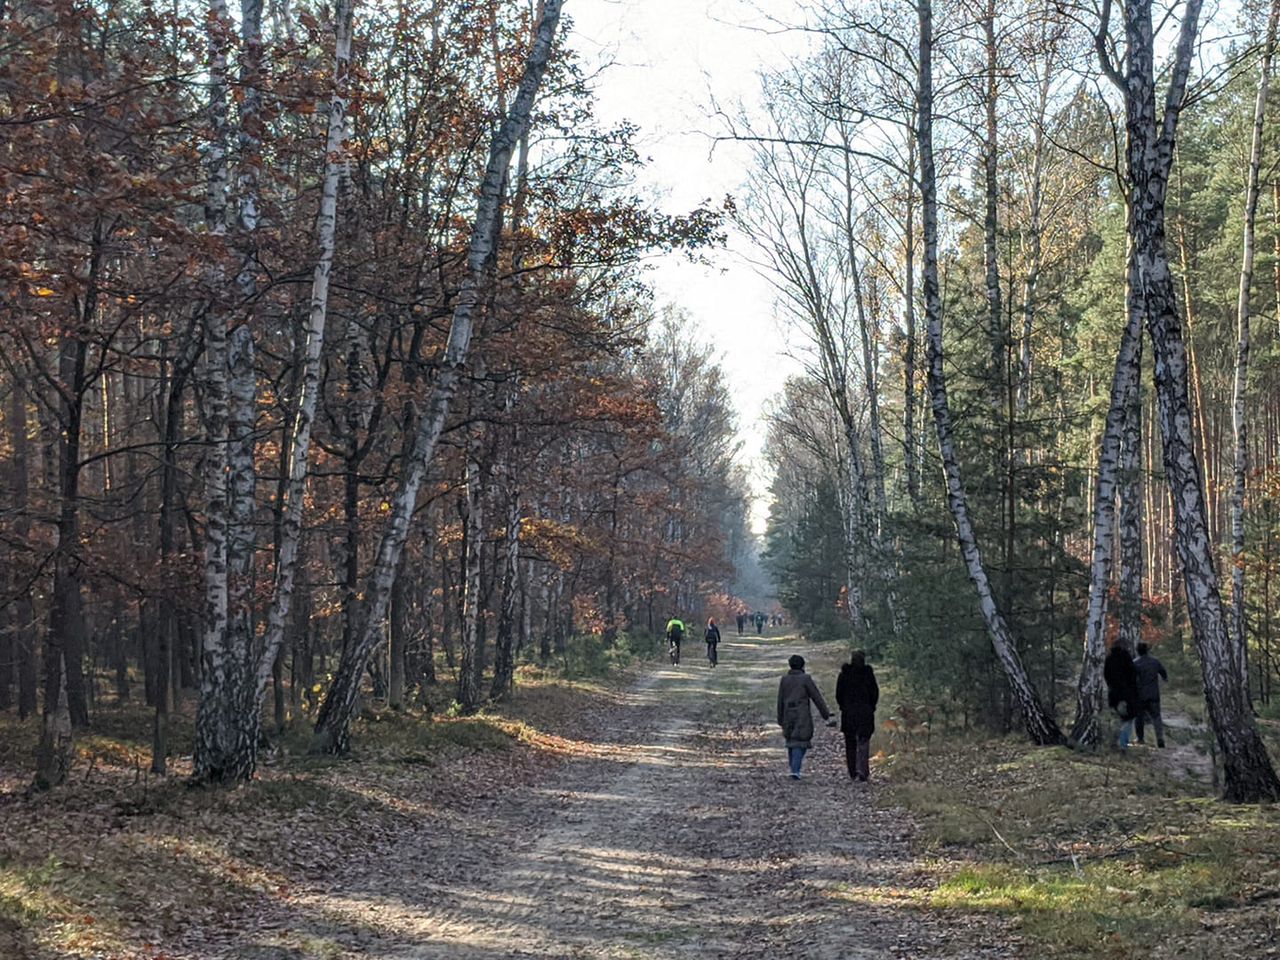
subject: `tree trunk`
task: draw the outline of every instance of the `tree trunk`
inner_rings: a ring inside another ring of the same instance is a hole
[[[1034,330],[1039,279],[1042,265],[1043,245],[1042,233],[1044,161],[1046,145],[1045,124],[1048,111],[1048,101],[1054,72],[1052,60],[1045,67],[1044,75],[1038,79],[1037,110],[1032,151],[1032,165],[1029,189],[1029,222],[1027,226],[1027,270],[1023,285],[1023,315],[1017,385],[1017,412],[1019,416],[1025,416],[1029,406],[1033,361],[1032,339]]]
[[[205,430],[203,483],[205,504],[203,580],[204,592],[201,699],[196,718],[196,742],[193,755],[194,778],[200,782],[224,780],[228,772],[221,766],[228,748],[234,748],[234,731],[225,731],[221,725],[229,706],[221,698],[236,665],[228,662],[225,646],[229,625],[228,573],[228,527],[229,407],[227,318],[217,301],[225,287],[225,273],[216,263],[207,270],[208,296],[214,300],[205,314],[205,343],[202,408]],[[228,15],[225,0],[211,0],[209,26],[209,120],[212,133],[205,159],[207,170],[206,222],[211,236],[225,237],[227,226],[228,67],[227,41]]]
[[[915,227],[916,143],[911,136],[908,148],[908,166],[909,182],[907,186],[904,256],[904,307],[906,327],[906,341],[904,363],[904,451],[906,465],[908,494],[913,504],[918,504],[920,496],[919,475],[919,443],[916,424],[917,340],[915,299]]]
[[[64,783],[69,773],[73,754],[72,726],[66,693],[65,674],[62,663],[63,653],[60,645],[46,646],[45,659],[46,700],[36,767],[35,788],[41,790],[51,789]]]
[[[985,278],[991,360],[990,379],[988,387],[993,413],[998,422],[1003,408],[1007,358],[1006,349],[1007,333],[1002,312],[1002,300],[999,270],[998,237],[998,138],[997,109],[999,64],[995,30],[996,0],[986,0],[983,24],[986,65],[984,97],[985,127],[983,142],[984,204],[983,233]]]
[[[18,716],[21,720],[37,712],[38,674],[35,632],[35,614],[30,583],[15,581],[12,625],[16,666]],[[30,535],[29,500],[29,433],[27,403],[23,392],[15,387],[10,394],[10,403],[6,427],[11,446],[11,460],[9,484],[10,505],[13,512],[13,535],[18,542],[25,543]]]
[[[1264,40],[1253,122],[1250,155],[1247,171],[1243,226],[1242,254],[1237,307],[1237,350],[1233,393],[1234,471],[1231,506],[1232,550],[1232,640],[1237,670],[1247,699],[1249,695],[1245,590],[1245,532],[1244,517],[1246,478],[1248,469],[1248,431],[1246,407],[1250,342],[1250,300],[1255,258],[1255,227],[1259,194],[1259,179],[1270,77],[1280,11],[1280,0],[1272,0]]]
[[[942,306],[938,273],[938,230],[935,161],[933,155],[932,0],[919,0],[918,9],[920,32],[919,41],[918,136],[921,170],[921,191],[924,241],[923,278],[928,344],[928,387],[944,472],[949,507],[956,525],[961,552],[978,595],[979,603],[997,658],[1005,672],[1029,736],[1036,744],[1055,744],[1063,740],[1055,719],[1045,710],[1023,666],[1010,631],[995,602],[968,511],[968,503],[954,446],[945,379]]]
[[[1234,803],[1280,800],[1280,786],[1247,702],[1228,634],[1214,560],[1202,480],[1193,445],[1186,348],[1165,243],[1165,201],[1179,110],[1183,101],[1196,36],[1201,0],[1187,0],[1161,124],[1156,124],[1154,50],[1150,0],[1128,0],[1125,11],[1128,44],[1125,83],[1129,145],[1128,185],[1135,202],[1131,237],[1154,355],[1154,376],[1165,469],[1173,498],[1176,548],[1182,564],[1188,614],[1199,652],[1209,718],[1224,764],[1226,798]]]
[[[492,700],[500,700],[510,692],[513,682],[517,600],[520,592],[519,561],[520,532],[522,520],[521,497],[513,463],[509,460],[506,467],[508,494],[508,513],[504,543],[505,547],[501,592],[501,605],[497,630],[494,671],[490,694]],[[512,436],[513,448],[519,438]],[[508,457],[515,457],[512,449]]]
[[[411,574],[406,570],[403,562],[393,587],[390,609],[389,669],[388,688],[388,704],[392,710],[402,710],[404,698],[406,653],[410,628],[410,588]]]
[[[1125,420],[1122,449],[1120,501],[1121,565],[1119,584],[1120,617],[1118,642],[1134,654],[1141,638],[1143,563],[1141,528],[1142,516],[1141,397],[1136,395],[1129,406]],[[1140,365],[1140,357],[1134,360]]]
[[[457,699],[464,712],[472,712],[479,706],[480,690],[478,662],[481,621],[484,615],[481,582],[484,532],[483,515],[484,502],[481,473],[476,450],[470,449],[467,464],[465,528],[465,569],[462,594],[462,641],[460,654]]]
[[[353,27],[354,0],[338,0],[335,12],[335,60],[330,99],[322,193],[317,222],[319,253],[314,270],[297,403],[290,432],[291,447],[281,520],[280,543],[261,659],[257,666],[257,687],[264,688],[267,671],[278,655],[293,602],[311,438],[320,383],[322,353],[325,337],[329,285],[336,244],[337,199],[344,157],[347,106]]]
[[[494,249],[494,227],[499,216],[507,170],[514,149],[528,128],[537,92],[549,62],[560,17],[562,0],[544,0],[536,33],[513,104],[492,141],[469,244],[466,275],[454,306],[449,335],[425,414],[419,421],[410,458],[393,498],[389,519],[381,539],[369,579],[360,640],[342,659],[318,717],[313,749],[323,752],[342,752],[347,749],[350,723],[365,663],[378,643],[389,600],[391,583],[408,531],[420,487],[435,450],[467,361],[473,325],[473,315]]]
[[[1127,319],[1122,335],[1113,376],[1108,409],[1099,452],[1093,499],[1093,541],[1083,657],[1078,683],[1076,712],[1070,738],[1078,743],[1093,744],[1098,736],[1097,719],[1102,708],[1104,689],[1102,671],[1105,649],[1106,606],[1110,584],[1116,516],[1117,483],[1125,437],[1125,424],[1138,396],[1141,365],[1142,321],[1142,304],[1137,275],[1137,265],[1130,248],[1125,295]]]
[[[221,454],[206,450],[206,458],[219,461],[223,469],[217,479],[206,473],[206,624],[204,642],[204,662],[193,759],[193,777],[197,782],[230,785],[250,780],[256,767],[261,705],[256,684],[251,603],[254,547],[254,403],[256,388],[251,330],[242,326],[227,337],[224,317],[214,316],[207,333],[207,378],[215,387],[205,392],[206,417],[211,436],[215,429],[226,438]],[[214,366],[221,359],[221,370]]]

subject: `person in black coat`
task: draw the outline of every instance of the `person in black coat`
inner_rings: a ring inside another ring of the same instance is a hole
[[[1136,739],[1139,744],[1144,743],[1145,725],[1144,720],[1150,717],[1154,726],[1159,748],[1165,748],[1164,726],[1161,714],[1160,679],[1168,680],[1168,674],[1162,663],[1150,653],[1148,644],[1140,642],[1137,646],[1138,657],[1134,661],[1138,687],[1138,708],[1135,718]]]
[[[850,662],[842,667],[837,683],[836,697],[841,713],[841,726],[845,739],[847,766],[850,778],[864,782],[869,779],[869,743],[875,728],[875,710],[878,703],[879,690],[873,669],[866,663],[864,651],[856,651],[851,656]]]
[[[1127,648],[1117,643],[1112,646],[1104,662],[1104,680],[1108,689],[1108,704],[1115,711],[1122,722],[1115,742],[1120,749],[1127,749],[1135,718],[1139,707],[1138,679],[1132,655]]]

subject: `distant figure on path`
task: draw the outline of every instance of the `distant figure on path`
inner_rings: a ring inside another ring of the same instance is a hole
[[[789,672],[780,679],[777,702],[777,721],[783,732],[788,752],[790,779],[799,780],[804,756],[810,745],[814,732],[811,704],[816,706],[829,727],[834,726],[835,722],[817,686],[810,675],[804,672],[804,658],[793,654],[789,659]]]
[[[1168,680],[1168,674],[1160,661],[1149,653],[1149,645],[1140,642],[1137,646],[1138,657],[1133,662],[1137,677],[1138,699],[1138,707],[1135,718],[1136,741],[1140,744],[1144,743],[1145,719],[1150,717],[1156,732],[1158,748],[1165,748],[1164,727],[1161,714],[1160,693],[1160,679]]]
[[[1138,681],[1132,656],[1126,648],[1118,643],[1113,645],[1104,662],[1104,679],[1108,689],[1108,705],[1115,710],[1121,721],[1116,741],[1117,746],[1123,750],[1127,749],[1139,702]]]
[[[684,623],[677,617],[673,616],[666,625],[666,635],[669,646],[669,654],[671,661],[674,665],[679,665],[680,659],[680,649],[685,627]]]
[[[851,655],[850,662],[842,667],[837,683],[836,698],[841,714],[841,728],[844,736],[848,771],[851,779],[866,782],[869,777],[869,743],[875,729],[875,710],[878,703],[879,690],[873,669],[866,663],[864,651],[856,651]]]
[[[736,618],[738,635],[741,636],[745,634],[746,615],[742,613],[738,613]]]
[[[711,667],[716,667],[718,660],[718,653],[717,648],[721,638],[720,632],[713,618],[709,618],[706,629],[704,638],[707,646],[707,657],[710,663]]]
[[[762,634],[765,619],[765,615],[761,612],[757,612],[754,617],[757,635]]]

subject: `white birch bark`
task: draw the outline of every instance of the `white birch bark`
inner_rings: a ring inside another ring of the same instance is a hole
[[[238,168],[236,184],[239,243],[241,247],[241,260],[237,281],[242,298],[247,302],[253,297],[257,286],[256,266],[257,256],[255,236],[259,220],[259,188],[262,142],[262,93],[263,49],[262,26],[263,0],[241,0],[240,102],[237,135]]]
[[[1119,498],[1120,530],[1119,625],[1118,642],[1136,656],[1136,648],[1141,639],[1143,556],[1141,531],[1142,503],[1141,398],[1136,394],[1126,412],[1121,457],[1121,482]]]
[[[225,644],[229,624],[228,559],[229,506],[227,481],[229,412],[227,315],[214,302],[206,311],[202,411],[205,423],[203,482],[205,503],[204,560],[204,604],[202,644],[201,707],[197,713],[193,779],[202,782],[222,780],[221,744],[225,742],[218,702],[233,669]],[[210,141],[206,157],[207,174],[206,221],[209,234],[220,239],[226,235],[229,173],[227,168],[228,120],[228,66],[227,53],[230,27],[225,0],[211,0],[209,23],[209,115]],[[226,277],[216,264],[208,270],[209,296],[214,299],[223,292]]]
[[[1246,406],[1250,349],[1250,299],[1255,257],[1255,228],[1259,195],[1259,177],[1263,148],[1263,136],[1280,5],[1280,0],[1271,1],[1261,59],[1258,88],[1256,96],[1244,204],[1242,254],[1237,307],[1237,346],[1233,395],[1234,471],[1231,505],[1232,552],[1232,640],[1238,676],[1247,699],[1249,693],[1245,598],[1245,540],[1244,515],[1248,453],[1248,430]]]
[[[1083,655],[1077,688],[1077,707],[1071,731],[1072,740],[1085,744],[1095,743],[1099,734],[1097,720],[1102,708],[1104,688],[1102,670],[1105,653],[1105,627],[1116,521],[1116,506],[1122,442],[1127,411],[1131,410],[1138,395],[1143,313],[1135,261],[1130,251],[1125,296],[1127,319],[1122,334],[1112,381],[1109,405],[1100,446],[1093,498],[1093,541]],[[1132,221],[1132,203],[1129,216]]]
[[[355,0],[337,0],[335,15],[335,58],[330,100],[322,192],[316,227],[319,251],[314,271],[299,383],[299,393],[294,414],[278,559],[262,654],[257,664],[256,697],[260,697],[269,679],[273,663],[282,645],[294,595],[311,437],[320,386],[322,353],[325,339],[330,278],[335,253],[338,191],[343,171],[347,109]]]
[[[1019,360],[1016,397],[1016,408],[1019,416],[1025,416],[1029,404],[1034,355],[1032,345],[1039,279],[1042,265],[1043,244],[1044,166],[1046,143],[1045,127],[1048,109],[1048,99],[1056,60],[1049,55],[1042,76],[1038,79],[1029,188],[1027,237],[1028,247],[1027,255],[1028,263],[1023,285],[1022,326],[1019,347]]]
[[[998,166],[999,130],[997,120],[998,77],[999,66],[995,28],[996,14],[996,0],[986,0],[983,22],[986,69],[984,97],[985,133],[983,144],[984,194],[984,216],[983,225],[985,277],[991,358],[991,381],[988,385],[993,410],[998,421],[1003,409],[1007,360],[1006,355],[1007,332],[1003,312],[997,241],[998,219]]]
[[[496,240],[494,228],[500,214],[504,185],[513,152],[529,126],[534,103],[552,53],[563,0],[544,0],[535,36],[515,98],[491,144],[468,249],[467,273],[455,302],[447,343],[424,415],[420,419],[405,473],[392,499],[390,517],[381,539],[367,588],[360,639],[345,654],[318,716],[314,749],[329,752],[346,750],[349,728],[363,666],[381,638],[381,624],[386,615],[392,583],[421,485],[434,454],[467,360],[473,327],[473,316]]]
[[[1045,710],[1021,662],[1010,630],[996,604],[969,515],[967,498],[954,445],[945,378],[942,306],[938,274],[938,229],[935,160],[933,151],[932,0],[919,0],[918,117],[917,133],[920,155],[920,187],[922,203],[923,253],[922,275],[928,340],[928,385],[949,504],[967,569],[978,595],[980,608],[997,657],[1009,681],[1029,737],[1037,744],[1061,743],[1062,735],[1054,718]]]
[[[1182,566],[1188,613],[1199,654],[1210,722],[1223,760],[1226,798],[1233,802],[1265,802],[1280,799],[1280,785],[1242,687],[1228,631],[1216,571],[1205,496],[1193,439],[1187,352],[1165,241],[1165,201],[1179,113],[1184,99],[1197,34],[1201,0],[1187,0],[1165,100],[1164,117],[1156,123],[1154,48],[1151,0],[1127,0],[1125,11],[1127,50],[1124,81],[1131,162],[1128,172],[1132,194],[1140,199],[1133,216],[1131,237],[1154,354],[1154,375],[1164,463],[1174,509],[1176,547]]]
[[[915,291],[915,199],[917,148],[914,137],[909,137],[908,154],[908,180],[905,203],[904,252],[904,308],[906,331],[906,343],[904,361],[904,450],[908,493],[913,505],[918,505],[920,497],[919,477],[922,442],[917,436],[916,415],[917,369],[917,341]]]

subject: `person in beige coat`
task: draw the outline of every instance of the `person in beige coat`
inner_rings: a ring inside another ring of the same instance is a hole
[[[828,726],[834,726],[835,721],[812,677],[804,672],[804,658],[793,654],[789,659],[789,672],[780,679],[777,703],[777,721],[786,739],[790,776],[794,780],[799,780],[804,756],[810,745],[814,732],[814,724],[810,705],[816,706]]]

